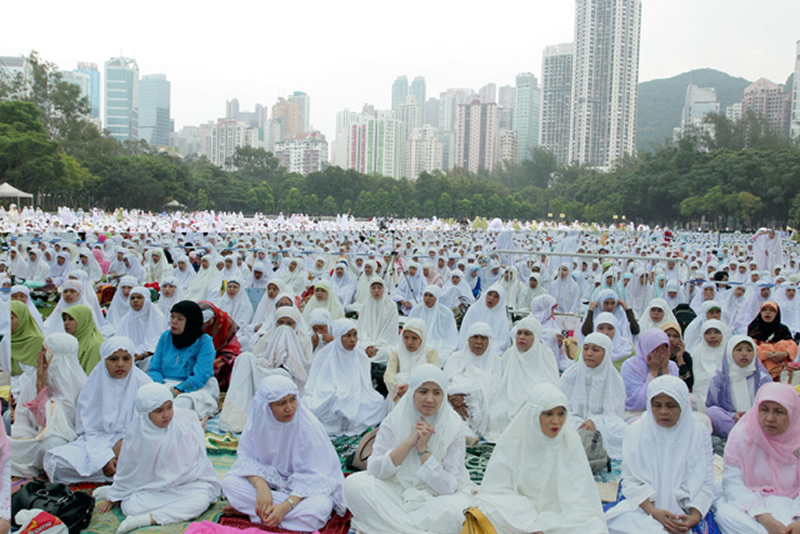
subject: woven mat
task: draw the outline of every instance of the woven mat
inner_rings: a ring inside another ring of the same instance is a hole
[[[295,531],[278,528],[270,528],[250,522],[247,518],[230,516],[221,516],[218,522],[219,524],[240,529],[255,528],[265,532],[283,534],[303,534]],[[323,528],[319,530],[319,534],[346,534],[349,532],[351,516],[349,510],[344,517],[334,514],[329,522]]]

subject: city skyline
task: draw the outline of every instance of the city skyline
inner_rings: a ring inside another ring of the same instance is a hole
[[[406,13],[392,18],[392,27],[409,29],[412,18],[419,23],[447,18],[458,33],[421,31],[422,39],[391,39],[355,50],[347,43],[356,38],[340,23],[350,23],[368,15],[373,7],[361,1],[349,1],[344,9],[329,4],[313,2],[314,20],[304,21],[312,38],[300,40],[286,36],[281,25],[269,25],[269,30],[237,31],[236,47],[220,47],[217,40],[203,38],[203,24],[215,25],[215,15],[183,10],[179,5],[159,4],[159,18],[146,18],[148,2],[133,12],[126,26],[103,24],[99,2],[89,2],[80,10],[48,1],[42,6],[52,14],[40,23],[36,32],[25,31],[22,24],[9,27],[0,55],[26,55],[33,49],[63,70],[74,70],[79,62],[105,63],[111,57],[122,55],[135,58],[143,74],[164,73],[172,84],[172,112],[176,130],[225,117],[225,102],[237,97],[242,109],[253,109],[256,104],[268,106],[301,90],[313,98],[310,127],[334,139],[336,113],[345,108],[358,111],[366,102],[380,109],[391,109],[391,85],[398,76],[425,76],[428,98],[454,87],[480,88],[492,82],[498,87],[513,85],[516,74],[529,71],[541,81],[543,48],[573,40],[575,2],[528,4],[532,17],[503,17],[519,5],[501,0],[492,7],[502,23],[495,29],[473,10],[454,11],[443,5],[411,2]],[[639,82],[668,77],[696,68],[709,67],[754,81],[763,77],[782,84],[795,67],[795,43],[800,36],[792,22],[800,19],[800,3],[783,0],[761,2],[755,11],[749,1],[707,0],[703,2],[643,0]],[[289,5],[265,6],[234,2],[225,7],[233,13],[240,11],[248,21],[276,19]],[[60,38],[65,26],[86,27],[86,31],[72,32],[67,43]],[[10,19],[22,16],[21,6],[13,5],[8,8]],[[474,31],[482,31],[480,40],[463,39]],[[161,32],[163,39],[149,40],[146,35]],[[297,59],[314,56],[315,62]],[[308,56],[302,51],[312,49],[316,51]],[[258,52],[266,56],[256,61]]]

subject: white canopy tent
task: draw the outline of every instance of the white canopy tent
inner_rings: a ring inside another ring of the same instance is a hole
[[[16,198],[18,204],[21,198],[31,199],[31,205],[33,205],[33,195],[20,190],[14,187],[7,182],[0,184],[0,198]]]

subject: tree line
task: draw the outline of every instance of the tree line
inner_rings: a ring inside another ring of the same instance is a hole
[[[703,128],[621,161],[611,173],[576,164],[560,167],[552,153],[535,147],[524,162],[504,162],[495,171],[475,174],[457,168],[444,172],[421,173],[415,180],[395,179],[333,167],[305,176],[287,172],[273,155],[260,148],[240,147],[231,158],[235,171],[222,170],[204,157],[181,157],[153,150],[145,141],[120,143],[85,119],[89,104],[74,85],[64,82],[55,66],[31,54],[32,80],[26,87],[20,79],[0,79],[0,179],[36,195],[45,210],[64,204],[75,207],[136,208],[160,213],[167,201],[176,200],[189,208],[266,213],[304,213],[320,217],[349,211],[356,216],[471,218],[476,216],[526,220],[556,218],[603,223],[623,220],[670,225],[744,229],[766,224],[781,226],[800,222],[800,148],[770,131],[765,122],[751,113],[734,122],[721,115],[709,115]]]

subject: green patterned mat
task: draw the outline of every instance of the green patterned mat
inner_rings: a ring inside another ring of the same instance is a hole
[[[192,522],[207,520],[216,522],[221,514],[223,507],[227,502],[221,499],[195,520],[188,522],[165,525],[156,525],[139,529],[135,532],[140,532],[152,534],[182,534]],[[116,531],[124,516],[119,508],[115,508],[112,512],[101,514],[95,513],[89,526],[81,532],[92,534],[112,534]],[[222,478],[236,460],[235,454],[211,454],[209,456],[216,471]]]

